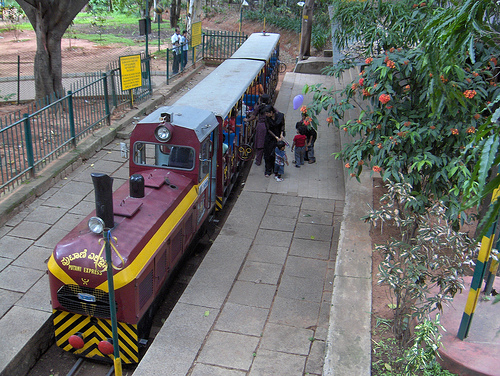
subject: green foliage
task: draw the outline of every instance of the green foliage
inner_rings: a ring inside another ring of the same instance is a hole
[[[441,336],[439,332],[440,325],[438,314],[434,320],[427,319],[415,327],[415,331],[411,346],[405,350],[398,346],[397,342],[392,336],[373,343],[372,348],[374,361],[372,364],[372,375],[377,376],[412,376],[416,375],[431,376],[451,376],[455,374],[443,369],[437,361],[438,349],[441,345],[440,340]],[[385,324],[390,326],[391,322],[386,320]]]
[[[475,43],[475,60],[464,59],[458,64],[456,60],[450,59],[444,64],[438,65],[441,44],[424,48],[417,47],[403,48],[414,44],[427,34],[420,32],[425,26],[414,21],[420,15],[419,22],[427,21],[433,13],[425,10],[435,3],[414,8],[408,1],[397,2],[392,10],[389,0],[372,10],[367,6],[373,2],[351,2],[354,16],[347,17],[348,12],[344,10],[344,18],[339,19],[347,28],[340,28],[347,35],[340,37],[339,44],[347,43],[348,32],[371,35],[372,27],[369,20],[383,10],[384,25],[392,25],[393,29],[387,29],[381,42],[372,39],[366,46],[367,52],[374,50],[374,46],[388,46],[394,43],[401,43],[368,58],[359,78],[343,90],[335,92],[319,85],[304,88],[305,93],[310,92],[314,93],[313,102],[308,107],[308,115],[316,122],[316,115],[327,110],[330,122],[343,129],[355,138],[336,155],[344,160],[351,175],[357,178],[366,165],[385,179],[410,182],[417,200],[413,204],[415,210],[422,212],[436,199],[445,201],[450,219],[457,219],[462,209],[461,204],[464,192],[472,196],[484,185],[494,162],[499,162],[498,146],[500,142],[498,124],[493,126],[494,104],[500,102],[500,90],[497,86],[495,66],[498,47]],[[344,119],[346,111],[363,103],[363,111],[358,119],[348,120]],[[397,23],[395,19],[400,17],[404,22]],[[479,157],[486,161],[478,164]],[[405,22],[410,26],[403,29]],[[345,8],[348,2],[341,2]],[[396,18],[391,22],[387,21],[392,17]],[[336,74],[341,70],[336,67]]]
[[[371,209],[364,219],[375,227],[382,228],[384,223],[389,223],[399,231],[398,236],[383,244],[377,245],[375,250],[383,256],[379,266],[378,283],[387,285],[390,289],[394,304],[394,319],[392,328],[399,347],[406,348],[411,336],[411,322],[415,320],[421,324],[434,310],[441,310],[444,304],[452,299],[456,293],[464,289],[462,277],[469,268],[475,248],[473,242],[466,234],[454,231],[445,213],[446,209],[442,202],[435,202],[425,213],[419,214],[412,209],[416,200],[410,183],[395,183],[390,181],[386,184],[387,192],[380,200],[381,204],[380,209]],[[421,346],[421,338],[417,348]],[[430,331],[427,327],[421,328]]]

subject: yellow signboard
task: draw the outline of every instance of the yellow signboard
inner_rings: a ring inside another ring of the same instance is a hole
[[[120,56],[120,69],[122,89],[123,91],[141,87],[142,85],[141,57],[139,55]]]
[[[202,44],[202,28],[201,21],[199,22],[195,22],[192,24],[191,33],[191,47],[195,47]]]

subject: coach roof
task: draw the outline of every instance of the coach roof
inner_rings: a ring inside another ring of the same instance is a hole
[[[231,57],[231,59],[250,59],[264,61],[268,61],[274,52],[277,47],[280,38],[280,34],[268,33],[252,33],[248,38],[240,47]]]
[[[190,90],[175,103],[175,105],[185,106],[189,106],[212,111],[216,115],[225,118],[234,106],[242,97],[258,75],[264,66],[264,62],[253,60],[228,59],[221,64],[211,73],[197,85]]]

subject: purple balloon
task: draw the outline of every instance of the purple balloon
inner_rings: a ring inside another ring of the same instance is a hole
[[[295,110],[299,109],[302,104],[304,99],[303,95],[299,94],[300,95],[295,96],[293,100],[293,109]]]

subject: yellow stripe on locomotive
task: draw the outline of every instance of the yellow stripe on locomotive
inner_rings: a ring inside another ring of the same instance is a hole
[[[112,343],[112,337],[111,320],[97,318],[58,310],[53,310],[53,320],[55,331],[56,344],[63,349],[76,355],[82,356],[99,360],[113,361],[113,356],[112,352],[107,354],[101,351],[99,347],[106,349],[106,343]],[[137,363],[139,359],[139,342],[137,326],[121,322],[118,322],[118,332],[120,357],[124,363],[129,364]],[[105,342],[104,347],[101,345]]]

